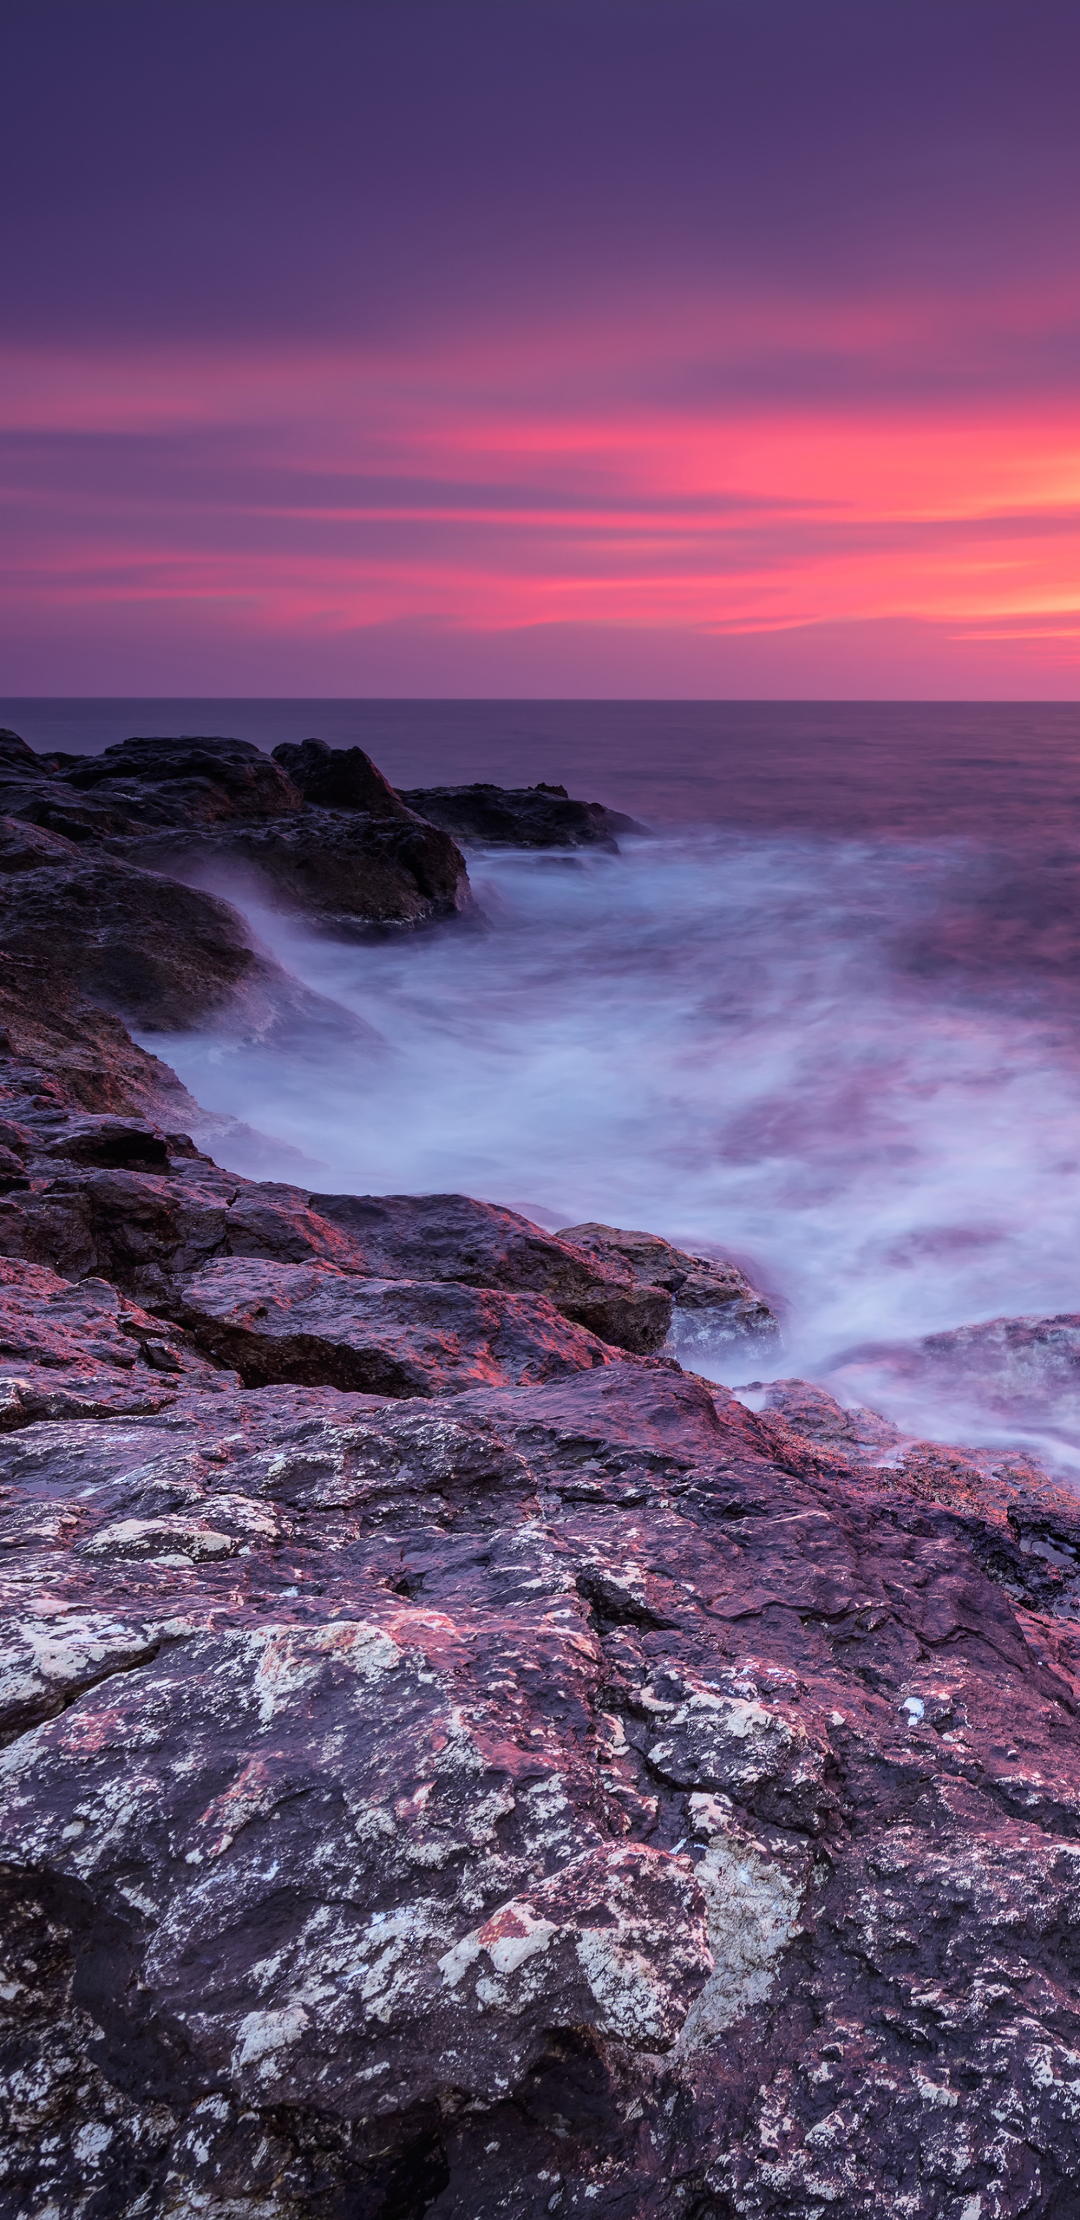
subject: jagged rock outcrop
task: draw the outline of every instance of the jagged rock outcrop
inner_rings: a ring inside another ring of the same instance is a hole
[[[453,1330],[475,1343],[480,1317],[461,1308],[466,1287],[500,1298],[506,1292],[530,1301],[502,1306],[500,1317],[544,1320],[543,1334],[553,1331],[549,1310],[587,1332],[559,1338],[559,1347],[586,1347],[596,1335],[607,1344],[646,1355],[663,1344],[671,1307],[665,1291],[640,1287],[512,1212],[461,1197],[360,1197],[312,1195],[281,1182],[256,1183],[222,1170],[181,1134],[118,1118],[59,1115],[54,1104],[43,1113],[20,1106],[24,1123],[0,1136],[0,1254],[54,1266],[70,1278],[103,1274],[130,1295],[163,1310],[187,1301],[190,1276],[226,1258],[264,1259],[282,1265],[310,1264],[381,1284],[384,1310],[395,1301],[392,1283],[429,1283],[428,1308],[438,1313],[440,1283],[457,1288],[441,1305],[448,1323],[455,1302],[461,1314]]]
[[[741,1399],[653,1350],[669,1318],[748,1320],[761,1299],[733,1269],[594,1222],[552,1236],[515,1213],[462,1197],[350,1197],[240,1179],[189,1139],[199,1106],[87,996],[88,955],[62,975],[26,931],[18,887],[53,880],[62,948],[82,871],[145,880],[84,826],[77,841],[16,813],[7,867],[16,950],[0,961],[0,2210],[16,2220],[633,2220],[1068,2220],[1076,2203],[1080,2034],[1080,1507],[1024,1450],[926,1441],[801,1379],[757,1383]],[[1036,1411],[1073,1388],[1077,1320],[1071,1316],[966,1328],[894,1354],[905,1392],[951,1368]],[[241,751],[222,780],[192,758],[175,782],[214,837],[272,785]],[[340,779],[340,808],[403,824],[372,797],[363,763],[328,768],[316,751],[296,767],[291,823],[314,811],[300,777]],[[70,800],[123,812],[128,776],[109,771]],[[38,776],[0,735],[0,783]]]
[[[610,1268],[627,1273],[639,1284],[666,1289],[672,1301],[670,1346],[692,1361],[695,1353],[723,1343],[776,1343],[781,1327],[775,1310],[735,1263],[706,1258],[680,1250],[658,1236],[592,1221],[561,1229],[560,1238],[580,1249],[585,1249]]]
[[[411,809],[466,843],[547,848],[601,847],[617,853],[617,833],[645,835],[648,829],[624,813],[569,797],[564,786],[541,784],[533,788],[505,789],[486,781],[463,786],[444,786],[403,790],[400,798]]]
[[[478,916],[460,851],[444,832],[402,812],[401,818],[309,811],[299,818],[217,829],[193,845],[189,836],[170,833],[137,843],[141,860],[159,870],[206,877],[252,880],[255,896],[273,907],[291,910],[341,937],[376,934]]]
[[[405,808],[361,750],[332,751],[316,740],[276,754],[303,758],[302,784],[295,783],[281,761],[265,756],[250,743],[222,738],[130,739],[91,757],[36,757],[15,734],[0,735],[0,810],[82,847],[187,883],[255,876],[262,899],[296,910],[337,931],[407,928],[475,914],[464,858],[448,834]],[[339,802],[312,806],[307,793],[312,786]],[[164,1001],[157,1022],[171,1024]],[[320,781],[309,775],[313,760],[321,769]],[[191,900],[214,901],[196,888]],[[102,992],[107,973],[92,989]]]
[[[1078,2149],[1071,2088],[1079,2030],[1069,1942],[1080,1913],[1077,1628],[1000,1520],[918,1500],[893,1470],[852,1464],[663,1362],[623,1359],[542,1385],[474,1389],[436,1405],[285,1385],[244,1392],[225,1374],[210,1395],[171,1375],[161,1410],[27,1425],[0,1438],[9,1519],[0,1695],[7,2005],[5,2195],[14,2214],[93,2202],[101,2214],[223,2209],[234,2215],[507,2213],[519,2220],[573,2207],[666,2220],[681,2212],[888,2214],[950,2220],[964,2202],[1007,2214],[1064,2212]]]
[[[625,1350],[639,1354],[655,1353],[663,1346],[671,1321],[671,1304],[665,1288],[637,1279],[619,1259],[600,1258],[588,1245],[575,1246],[566,1236],[550,1235],[515,1212],[462,1195],[388,1196],[314,1195],[310,1207],[350,1234],[371,1273],[431,1280],[451,1280],[474,1286],[544,1294],[564,1316]]]
[[[279,764],[308,803],[323,809],[358,810],[374,816],[409,821],[415,815],[362,748],[334,749],[315,737],[298,744],[281,744],[273,750],[273,760]]]

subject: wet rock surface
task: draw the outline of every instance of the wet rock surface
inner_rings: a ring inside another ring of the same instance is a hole
[[[0,970],[0,2208],[12,2220],[522,2220],[576,2213],[612,2220],[1072,2220],[1080,2158],[1080,1504],[1023,1449],[925,1441],[868,1407],[796,1378],[752,1383],[737,1396],[656,1352],[671,1316],[716,1318],[751,1350],[776,1315],[737,1269],[592,1221],[552,1236],[512,1211],[465,1197],[352,1197],[239,1178],[195,1145],[199,1105],[19,928]],[[996,1321],[927,1340],[903,1361],[1001,1377],[1003,1401],[1072,1389],[1076,1319]],[[241,751],[221,778],[194,753],[172,780],[212,832],[278,809],[282,789]],[[16,815],[11,883],[80,869],[139,873],[92,842]],[[328,766],[317,752],[277,767],[302,824],[320,778],[338,782],[324,807],[403,823],[358,762]],[[127,810],[133,754],[62,806]],[[5,794],[39,773],[0,735]]]

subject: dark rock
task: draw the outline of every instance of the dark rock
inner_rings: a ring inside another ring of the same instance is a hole
[[[412,928],[475,912],[465,861],[451,837],[402,809],[399,816],[309,810],[302,816],[264,824],[210,829],[193,846],[189,836],[164,835],[131,844],[141,863],[186,877],[255,872],[263,898],[349,935],[359,929]]]
[[[364,1258],[364,1270],[382,1277],[454,1281],[469,1285],[545,1295],[561,1314],[611,1344],[637,1354],[650,1354],[663,1346],[670,1320],[670,1304],[661,1288],[639,1286],[625,1269],[600,1260],[543,1230],[515,1212],[462,1195],[364,1196],[311,1194],[310,1208],[348,1233]]]
[[[365,1260],[346,1232],[306,1208],[303,1192],[278,1183],[254,1184],[224,1171],[197,1153],[187,1137],[147,1131],[124,1146],[109,1131],[68,1123],[37,1138],[33,1153],[23,1163],[23,1180],[0,1200],[0,1254],[51,1264],[72,1279],[100,1273],[142,1301],[168,1304],[175,1282],[222,1256],[264,1257],[279,1262],[325,1261],[345,1270],[364,1272]],[[140,1168],[163,1145],[167,1156],[164,1170]],[[101,1164],[93,1159],[127,1154],[128,1163]]]
[[[38,756],[21,737],[8,728],[0,728],[0,765],[6,768],[10,766],[36,774],[40,767]]]
[[[78,1111],[107,1114],[134,1114],[172,1129],[200,1118],[199,1106],[166,1064],[134,1044],[118,1018],[86,1001],[42,953],[21,960],[0,952],[0,1107],[12,1115],[3,1122],[3,1142],[18,1153],[32,1141],[31,1127],[42,1114]]]
[[[198,1025],[236,1000],[240,990],[265,981],[273,969],[253,952],[243,919],[225,902],[113,859],[91,856],[62,837],[12,819],[1,819],[0,830],[0,923],[5,951],[12,957],[32,960],[47,948],[49,962],[69,986],[149,1030],[169,1030]]]
[[[452,838],[407,809],[361,750],[332,751],[316,740],[278,750],[274,761],[248,743],[221,739],[128,740],[95,757],[77,757],[56,770],[13,737],[10,758],[0,749],[0,810],[43,829],[192,885],[256,873],[264,897],[342,930],[413,927],[475,912],[465,862]],[[296,757],[303,788],[292,783],[282,763]]]
[[[155,1413],[176,1402],[178,1387],[204,1387],[215,1369],[188,1347],[178,1329],[149,1316],[102,1280],[87,1278],[76,1287],[47,1268],[0,1258],[0,1432],[48,1419]]]
[[[83,794],[105,787],[125,814],[137,822],[174,827],[286,816],[303,808],[302,798],[281,766],[247,742],[223,738],[133,738],[110,746],[101,755],[87,756],[56,774],[56,784]]]
[[[737,1265],[692,1255],[649,1233],[615,1228],[596,1221],[561,1229],[561,1239],[587,1251],[610,1266],[630,1273],[636,1281],[668,1290],[673,1302],[671,1346],[692,1359],[694,1350],[728,1342],[777,1342],[781,1328],[775,1312]]]
[[[408,820],[414,815],[360,746],[335,750],[315,737],[298,744],[282,744],[273,750],[273,760],[278,763],[307,802],[321,809],[362,811],[374,816]]]
[[[478,782],[471,785],[402,790],[401,799],[412,810],[463,841],[496,845],[573,848],[600,846],[617,853],[616,833],[644,834],[647,829],[629,817],[598,804],[570,799],[562,788],[542,785],[525,789],[503,789],[491,783]]]
[[[540,1381],[607,1362],[611,1353],[597,1338],[566,1322],[545,1298],[438,1282],[360,1279],[327,1263],[279,1264],[234,1257],[213,1262],[180,1285],[175,1310],[202,1347],[236,1369],[249,1386],[288,1381],[399,1397],[457,1394],[470,1385]]]

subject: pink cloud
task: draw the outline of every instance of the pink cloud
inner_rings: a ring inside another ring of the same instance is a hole
[[[586,320],[446,333],[438,347],[15,349],[0,360],[6,524],[1,558],[12,690],[388,692],[1074,692],[1080,623],[1080,432],[1069,392],[1055,383],[1056,337],[1076,314],[1067,295],[838,301],[781,298],[612,300]],[[979,389],[972,368],[988,347],[999,373]]]

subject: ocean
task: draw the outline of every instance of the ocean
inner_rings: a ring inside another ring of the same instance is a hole
[[[362,1023],[276,1048],[210,1035],[150,1039],[206,1106],[243,1118],[270,1139],[256,1172],[354,1191],[463,1191],[518,1208],[549,1227],[591,1219],[648,1228],[691,1248],[740,1260],[783,1310],[784,1351],[766,1370],[850,1384],[859,1348],[1005,1315],[1080,1312],[1080,707],[1072,704],[36,700],[5,703],[0,718],[37,747],[93,751],[136,732],[236,734],[265,748],[310,735],[365,747],[395,784],[555,781],[638,816],[651,834],[607,853],[473,852],[469,865],[484,924],[369,944],[327,941],[233,886],[263,943],[298,977]],[[999,1440],[1001,1417],[923,1388],[916,1409],[894,1389],[894,1416],[949,1439]],[[1019,1432],[1061,1468],[1080,1467],[1080,1418],[1059,1411]],[[748,1361],[719,1347],[701,1367],[737,1383]]]

